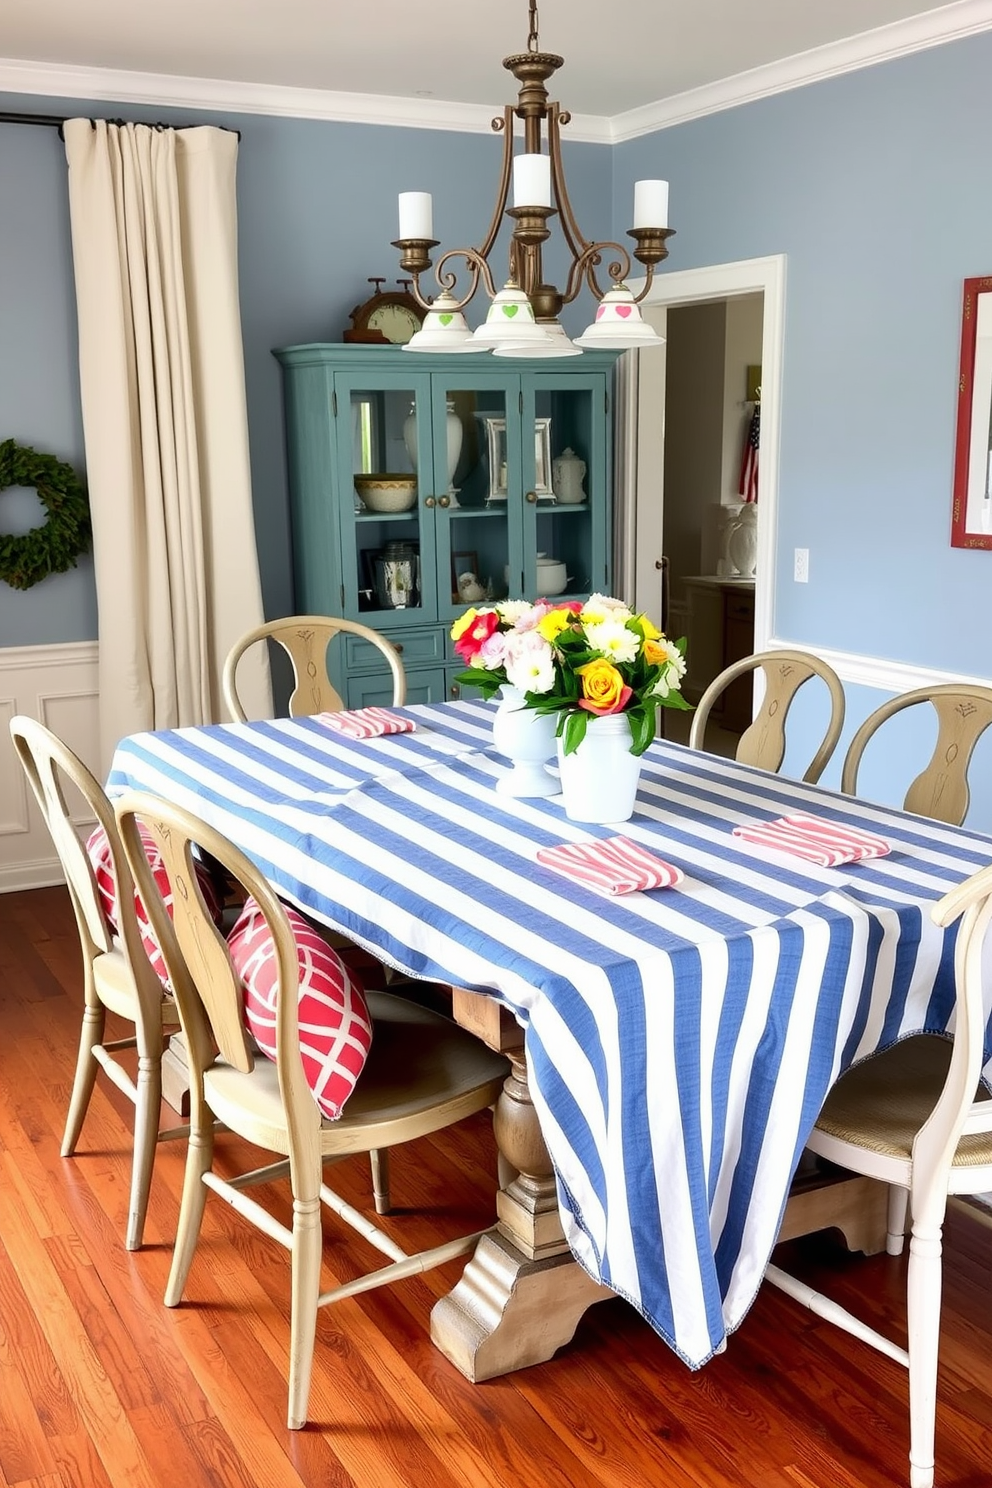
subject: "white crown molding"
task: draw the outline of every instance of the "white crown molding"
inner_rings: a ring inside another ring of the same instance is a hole
[[[953,4],[862,33],[615,116],[610,122],[612,142],[616,144],[753,101],[992,29],[992,0],[959,0]]]
[[[880,658],[831,650],[817,645],[812,649],[809,643],[772,636],[765,644],[765,649],[791,649],[806,650],[815,649],[817,656],[832,666],[843,682],[872,688],[894,694],[900,694],[914,689],[955,682],[989,687],[992,683],[992,677],[979,677]]]
[[[228,113],[253,114],[398,127],[492,134],[492,118],[502,115],[502,105],[495,107],[447,102],[441,100],[344,93],[266,84],[60,65],[0,58],[0,91],[50,97],[71,98]],[[574,114],[567,130],[567,138],[579,142],[612,144],[612,133],[609,119]]]

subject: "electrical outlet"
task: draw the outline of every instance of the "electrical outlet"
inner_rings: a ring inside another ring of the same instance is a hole
[[[805,548],[796,548],[794,552],[794,581],[800,583],[808,583],[809,575],[809,550]]]

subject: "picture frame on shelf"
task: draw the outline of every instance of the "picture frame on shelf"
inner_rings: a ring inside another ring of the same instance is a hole
[[[507,500],[507,463],[506,418],[485,416],[489,470],[489,489],[488,502]],[[535,476],[534,491],[539,501],[556,501],[552,483],[551,448],[551,417],[540,417],[535,419]]]

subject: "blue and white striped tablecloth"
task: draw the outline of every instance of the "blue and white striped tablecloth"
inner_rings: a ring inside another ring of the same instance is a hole
[[[524,1023],[532,1094],[557,1175],[561,1219],[574,1254],[593,1276],[630,1300],[691,1367],[703,1364],[744,1317],[760,1285],[799,1156],[829,1086],[848,1065],[916,1030],[945,1030],[953,1000],[953,929],[945,936],[929,919],[929,907],[946,889],[992,861],[992,838],[877,807],[659,740],[645,755],[636,815],[621,830],[686,873],[678,888],[607,898],[535,863],[539,847],[614,835],[618,829],[569,823],[559,798],[517,801],[494,791],[506,764],[491,748],[492,705],[467,701],[403,709],[418,723],[415,732],[353,743],[311,718],[138,734],[123,741],[116,752],[108,789],[138,786],[186,805],[240,845],[287,898],[410,973],[497,995]],[[801,809],[871,829],[889,840],[891,855],[838,869],[822,869],[734,839],[732,826]]]

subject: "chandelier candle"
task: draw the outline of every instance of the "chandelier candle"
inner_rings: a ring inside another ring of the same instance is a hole
[[[442,254],[435,267],[435,278],[445,300],[444,317],[428,321],[404,346],[404,351],[459,352],[477,349],[513,356],[518,347],[507,335],[494,336],[492,317],[474,334],[459,316],[482,286],[490,302],[509,291],[521,291],[533,310],[518,350],[525,356],[579,355],[583,346],[617,348],[660,346],[665,342],[642,318],[639,305],[651,289],[655,267],[667,257],[669,183],[654,179],[635,182],[631,249],[613,240],[589,241],[581,233],[567,192],[561,148],[561,132],[572,116],[549,98],[546,82],[563,66],[563,57],[540,50],[536,0],[530,0],[527,51],[505,57],[502,64],[519,83],[518,99],[493,120],[493,131],[502,137],[502,162],[494,210],[484,239],[477,246],[451,249]],[[436,248],[429,194],[407,192],[400,195],[400,232],[394,245],[399,251],[401,269],[412,279],[412,296],[429,312],[438,302],[421,284],[421,276],[432,267],[431,251]],[[592,324],[573,343],[558,320],[563,307],[576,299],[584,285],[600,304]],[[544,278],[542,246],[552,233],[551,218],[565,240],[569,265],[563,289]],[[500,278],[504,288],[499,291],[489,261],[506,217],[511,219],[508,273]],[[626,285],[633,259],[644,268],[644,282],[636,296]],[[465,262],[465,288],[457,288],[459,276],[448,264],[454,258]],[[524,318],[501,309],[496,318],[524,325]],[[514,153],[516,120],[522,121],[522,151]]]

